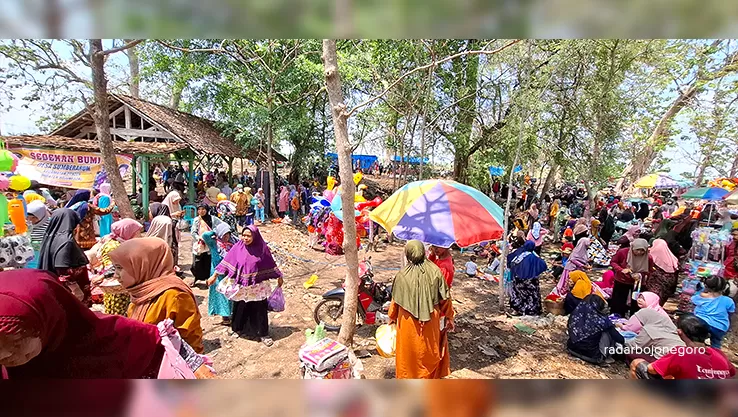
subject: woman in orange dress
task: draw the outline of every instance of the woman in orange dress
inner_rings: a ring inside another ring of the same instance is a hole
[[[450,364],[447,333],[454,329],[454,314],[449,288],[439,268],[426,258],[423,243],[417,240],[413,240],[407,243],[405,251],[408,264],[395,278],[393,288],[392,301],[389,311],[390,321],[397,324],[396,359],[396,377],[400,379],[437,379],[450,375]],[[441,317],[445,318],[445,326],[441,329]]]

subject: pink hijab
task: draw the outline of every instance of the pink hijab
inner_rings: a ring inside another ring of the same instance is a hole
[[[135,236],[137,232],[141,231],[143,227],[140,223],[132,219],[128,218],[125,218],[115,222],[111,226],[111,232],[110,237],[117,240],[122,241],[126,241],[131,239]]]
[[[628,237],[628,238],[631,242],[637,238],[640,233],[640,226],[638,225],[634,225],[630,227],[624,235]]]
[[[656,265],[666,273],[673,273],[677,271],[679,266],[678,260],[669,249],[666,241],[662,239],[654,239],[653,245],[650,249],[650,255]]]
[[[652,292],[643,292],[639,295],[643,298],[647,305],[646,308],[654,310],[668,317],[668,313],[660,306],[660,297],[656,294]]]

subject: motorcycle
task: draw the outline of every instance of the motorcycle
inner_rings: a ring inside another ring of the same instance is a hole
[[[392,290],[392,284],[387,284],[375,282],[371,261],[371,256],[359,264],[359,274],[358,309],[357,313],[361,324],[372,325],[389,323],[388,309],[390,305]],[[314,319],[317,324],[323,323],[327,331],[338,331],[341,327],[345,296],[345,288],[341,287],[329,291],[323,294],[323,300],[314,308]]]

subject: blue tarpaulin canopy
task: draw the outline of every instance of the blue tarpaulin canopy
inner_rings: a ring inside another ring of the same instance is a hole
[[[352,165],[356,166],[357,161],[359,161],[361,170],[366,170],[370,168],[378,159],[378,157],[374,155],[352,155]],[[335,153],[328,153],[325,155],[333,160],[338,160],[338,155]]]
[[[491,176],[501,176],[505,173],[505,169],[504,167],[500,167],[490,166],[489,168],[489,172]],[[519,165],[514,169],[513,173],[515,173],[519,172],[523,169],[521,165]]]
[[[395,156],[394,159],[395,162],[407,162],[411,164],[420,164],[420,158],[418,157],[406,157],[402,158],[399,156]],[[428,164],[429,160],[428,158],[424,158],[423,161],[424,164]]]

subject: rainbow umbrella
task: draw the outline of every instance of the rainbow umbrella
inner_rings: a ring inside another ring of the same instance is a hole
[[[730,192],[725,189],[717,187],[704,187],[702,188],[696,188],[688,191],[680,196],[681,198],[686,199],[716,200],[720,200]]]
[[[676,188],[681,187],[679,183],[670,177],[666,175],[658,173],[655,173],[644,176],[634,183],[634,188],[646,188],[650,189],[652,188],[659,189]]]
[[[462,247],[467,247],[485,241],[497,239],[503,236],[503,210],[487,196],[478,190],[454,181],[438,180],[415,181],[405,185],[370,213],[369,217],[388,231],[392,231],[398,238],[405,240],[417,239],[425,243],[448,248],[455,243]]]
[[[737,189],[729,194],[728,194],[723,197],[724,201],[729,204],[738,205],[738,189]]]

